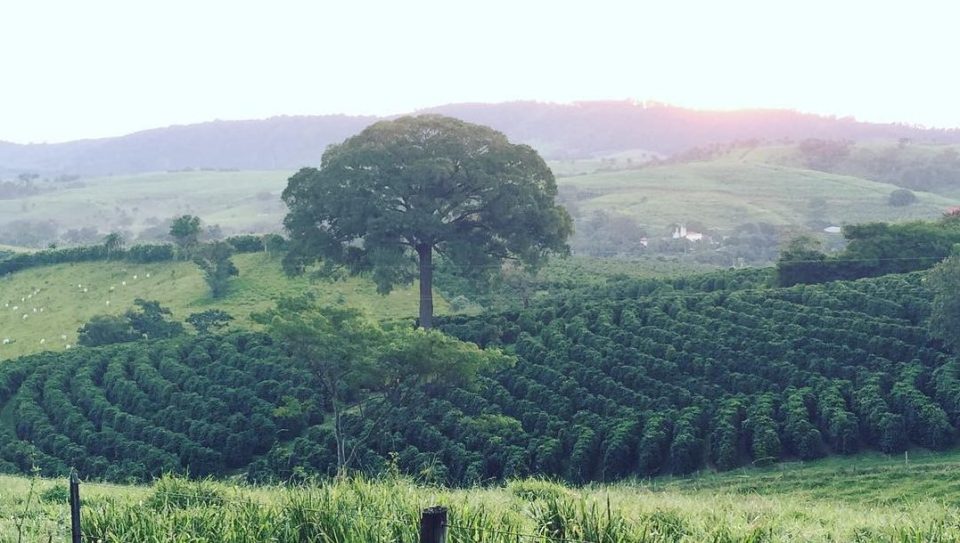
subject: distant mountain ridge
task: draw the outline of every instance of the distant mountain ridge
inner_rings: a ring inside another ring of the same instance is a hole
[[[494,104],[451,104],[423,110],[416,113],[438,113],[492,126],[515,141],[531,144],[548,158],[578,158],[638,149],[669,155],[694,147],[748,139],[770,140],[818,138],[860,141],[907,138],[919,142],[960,143],[960,130],[927,129],[908,125],[867,123],[848,118],[827,117],[784,110],[699,111],[658,104],[651,105],[630,101],[596,101],[565,104],[514,102]],[[15,144],[0,141],[0,174],[26,173],[101,175],[200,168],[254,170],[295,168],[319,164],[323,149],[354,134],[382,117],[366,116],[328,115],[277,117],[261,120],[217,121],[153,129],[118,137],[49,144]]]

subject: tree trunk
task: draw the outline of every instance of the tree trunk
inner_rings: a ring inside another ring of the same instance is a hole
[[[420,295],[419,316],[420,326],[425,329],[432,328],[433,303],[432,288],[432,245],[426,244],[421,244],[416,247],[419,258],[419,281]]]

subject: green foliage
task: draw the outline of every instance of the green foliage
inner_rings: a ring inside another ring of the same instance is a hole
[[[84,346],[93,347],[118,343],[134,341],[142,338],[147,339],[161,339],[174,337],[183,333],[183,328],[182,324],[168,320],[171,312],[156,301],[148,301],[138,298],[133,303],[140,309],[127,311],[122,315],[97,315],[78,330],[78,343]]]
[[[587,217],[578,222],[572,249],[576,254],[597,257],[614,257],[624,255],[636,256],[646,252],[646,246],[641,242],[647,238],[647,231],[639,224],[635,218],[619,214],[612,214],[603,210],[595,210]]]
[[[123,249],[126,241],[121,233],[117,232],[113,232],[103,237],[103,244],[108,254],[108,255],[113,254]]]
[[[373,541],[417,543],[421,510],[436,503],[448,507],[449,541],[500,543],[556,543],[548,535],[561,533],[570,541],[666,543],[680,541],[755,542],[824,541],[955,541],[960,535],[954,506],[958,453],[934,454],[910,451],[909,461],[877,454],[789,464],[773,469],[750,469],[686,478],[661,478],[650,481],[571,487],[536,479],[513,480],[503,488],[493,486],[454,489],[426,485],[394,475],[378,479],[350,479],[252,487],[233,482],[191,481],[164,477],[148,486],[107,485],[88,480],[81,487],[84,539],[111,541],[222,541],[228,543],[326,541],[365,543]],[[21,515],[24,501],[32,489],[41,496],[51,487],[66,488],[62,480],[0,476],[0,541],[16,541],[15,519],[26,516],[24,541],[55,541],[64,537],[63,503],[31,500],[30,515]],[[164,493],[167,505],[154,499]]]
[[[817,283],[835,280],[848,280],[894,273],[903,273],[930,268],[950,254],[951,248],[960,241],[960,224],[946,218],[937,222],[914,222],[898,224],[874,223],[843,226],[843,235],[848,241],[847,247],[840,255],[828,256],[820,251],[809,237],[796,238],[782,253],[777,263],[778,283],[783,286],[805,283]]]
[[[265,250],[265,236],[247,234],[247,235],[232,236],[225,239],[224,241],[232,246],[237,252],[248,253],[260,252]]]
[[[231,258],[242,273],[233,278],[226,297],[213,300],[198,268],[192,263],[171,260],[160,263],[100,262],[68,263],[25,270],[3,278],[0,289],[0,328],[11,343],[0,347],[1,361],[45,350],[63,350],[67,344],[76,345],[76,329],[95,315],[105,313],[118,315],[134,306],[135,298],[158,301],[173,312],[178,321],[193,313],[220,309],[234,316],[233,327],[244,328],[255,326],[249,315],[273,306],[277,298],[309,292],[330,303],[342,299],[346,304],[361,308],[377,318],[393,319],[416,313],[417,295],[411,288],[399,289],[387,297],[378,296],[373,285],[359,278],[351,278],[336,282],[314,281],[307,277],[287,277],[276,258],[262,252],[254,254],[238,254]],[[438,314],[448,312],[448,307],[443,299],[437,299]],[[27,307],[28,319],[22,319],[22,312],[12,310],[13,306]],[[39,290],[27,303],[21,303],[19,299]],[[31,307],[45,308],[42,314],[33,315]]]
[[[213,333],[219,333],[223,328],[227,327],[229,323],[234,318],[228,313],[219,309],[210,309],[202,312],[190,314],[185,321],[193,327],[199,335],[205,335]]]
[[[849,147],[846,153],[818,169],[862,177],[893,184],[906,189],[934,192],[952,190],[960,173],[960,154],[955,147],[938,145],[925,146],[900,142],[898,145],[882,144],[862,144]]]
[[[124,316],[129,322],[132,329],[143,337],[150,339],[163,339],[175,337],[183,333],[183,326],[178,322],[173,322],[167,319],[173,315],[170,310],[162,306],[156,301],[149,301],[138,298],[133,303],[138,309],[125,311]]]
[[[134,245],[126,249],[120,248],[108,249],[106,245],[92,245],[61,249],[55,249],[26,253],[18,253],[6,259],[0,260],[0,275],[8,274],[36,267],[65,263],[100,261],[122,259],[130,262],[141,263],[161,262],[173,260],[173,247],[169,245]]]
[[[40,493],[40,500],[45,503],[62,504],[67,504],[69,501],[69,489],[66,484],[57,484],[47,488]]]
[[[910,205],[918,201],[915,194],[908,189],[896,189],[889,194],[888,201],[889,205],[896,207],[901,207]]]
[[[781,253],[777,263],[777,281],[780,286],[790,286],[803,283],[815,283],[824,282],[826,272],[824,267],[827,257],[820,249],[821,243],[810,236],[800,236],[791,240],[787,246]]]
[[[803,157],[807,167],[813,169],[827,171],[834,167],[850,154],[851,141],[836,141],[816,139],[807,139],[798,144],[798,149]]]
[[[278,234],[269,234],[263,237],[263,247],[266,252],[272,255],[278,254],[287,250],[288,246],[288,241],[282,236]]]
[[[202,245],[194,251],[193,261],[200,269],[214,299],[222,298],[227,293],[231,277],[239,275],[239,271],[231,259],[235,251],[234,247],[226,242],[218,241]]]
[[[335,475],[346,466],[369,473],[400,472],[431,482],[466,484],[537,474],[580,483],[741,467],[869,450],[897,453],[907,448],[945,448],[954,444],[960,414],[955,357],[929,338],[924,326],[934,298],[919,274],[784,288],[763,287],[767,275],[748,271],[664,280],[619,279],[601,287],[592,283],[553,299],[533,300],[527,309],[443,319],[439,331],[379,324],[343,307],[326,308],[310,299],[287,300],[257,319],[269,326],[273,336],[245,333],[222,337],[185,335],[165,342],[142,342],[23,358],[0,365],[0,411],[12,414],[13,428],[0,426],[0,467],[21,472],[36,462],[48,473],[60,473],[73,464],[94,478],[144,480],[161,473],[244,474],[252,481],[305,480],[314,475]],[[500,347],[517,357],[514,365],[504,354],[461,342]]]
[[[225,499],[222,490],[210,480],[190,480],[174,477],[166,474],[154,481],[151,496],[146,500],[145,505],[157,511],[166,512],[177,509],[205,507],[218,507],[224,505]]]
[[[511,480],[506,486],[506,490],[511,494],[523,500],[532,502],[537,500],[552,501],[561,499],[571,497],[572,493],[567,487],[559,483],[543,479],[523,479],[521,480]]]
[[[0,426],[0,458],[21,468],[27,462],[39,464],[49,476],[66,473],[66,463],[75,467],[87,477],[114,480],[144,480],[166,473],[188,473],[195,476],[219,474],[248,465],[254,456],[268,451],[279,439],[275,413],[281,402],[278,391],[302,400],[310,400],[314,395],[307,387],[313,382],[310,375],[289,366],[289,361],[274,350],[264,336],[245,336],[229,338],[196,338],[185,341],[124,343],[95,350],[71,351],[58,355],[47,353],[0,365],[0,379],[8,389],[23,391],[11,405],[15,436]],[[306,421],[312,425],[323,419],[310,410]],[[29,377],[20,372],[30,367]]]
[[[494,349],[485,350],[435,331],[404,327],[384,328],[355,309],[332,306],[318,306],[311,297],[280,299],[276,308],[255,316],[289,352],[291,356],[318,377],[323,395],[333,411],[333,431],[336,442],[337,471],[342,474],[349,469],[369,436],[369,428],[359,432],[351,428],[351,410],[372,401],[374,406],[358,409],[362,420],[365,412],[379,407],[378,418],[386,417],[396,406],[403,405],[416,386],[427,385],[444,388],[457,386],[470,387],[482,369],[493,371],[510,363],[511,359]],[[292,411],[293,406],[284,406],[287,412]]]
[[[291,235],[290,250],[283,263],[290,272],[300,272],[320,258],[328,269],[341,265],[353,274],[369,273],[383,294],[399,284],[411,284],[419,267],[421,287],[420,325],[430,328],[432,316],[432,255],[435,250],[457,266],[461,273],[481,278],[493,274],[505,258],[515,258],[529,266],[539,266],[550,252],[568,253],[565,241],[572,231],[571,221],[565,210],[554,203],[557,190],[553,175],[540,156],[530,146],[510,144],[504,135],[491,129],[440,116],[425,115],[380,122],[324,152],[320,169],[304,168],[292,177],[282,196],[290,211],[283,223]]]
[[[96,315],[78,330],[78,345],[93,347],[118,343],[133,341],[141,337],[133,329],[129,321],[125,316],[105,315]]]
[[[190,251],[197,245],[199,241],[201,221],[199,217],[190,215],[182,215],[174,219],[169,230],[169,234],[174,240],[181,254],[181,258],[186,259],[190,256]]]
[[[960,352],[960,252],[955,248],[953,253],[942,262],[936,265],[927,277],[927,285],[933,291],[934,296],[929,324],[929,328],[932,335],[942,340],[956,352]]]

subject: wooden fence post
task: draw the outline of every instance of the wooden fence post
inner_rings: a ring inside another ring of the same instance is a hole
[[[440,506],[435,506],[422,511],[420,531],[420,543],[446,543],[447,539],[447,509]]]
[[[71,471],[69,486],[69,500],[71,516],[71,523],[72,543],[81,543],[80,507],[79,484],[79,478],[76,470]]]

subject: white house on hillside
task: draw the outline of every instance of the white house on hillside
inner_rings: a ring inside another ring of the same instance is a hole
[[[674,239],[686,239],[689,241],[701,241],[704,237],[702,233],[694,231],[688,231],[684,224],[680,224],[674,231],[672,237]]]

